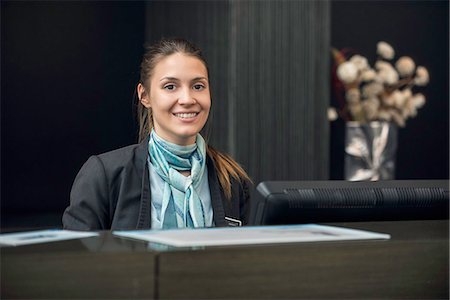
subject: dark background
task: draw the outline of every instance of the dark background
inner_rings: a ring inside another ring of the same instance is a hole
[[[63,209],[68,205],[70,188],[76,173],[90,155],[100,153],[136,142],[137,129],[133,115],[133,93],[138,77],[138,69],[145,39],[146,4],[141,2],[17,2],[1,1],[1,228],[16,227],[59,226]],[[349,47],[366,56],[373,63],[377,42],[384,39],[394,47],[398,56],[409,55],[419,64],[427,67],[431,76],[430,84],[426,88],[416,90],[425,93],[428,102],[415,119],[408,120],[406,128],[400,129],[396,176],[400,179],[425,178],[448,178],[449,156],[449,92],[448,1],[332,1],[331,6],[331,46],[338,48]],[[330,124],[330,136],[321,137],[330,140],[330,179],[343,179],[343,161],[344,123],[339,121]]]
[[[385,41],[391,44],[396,52],[395,60],[402,56],[410,56],[419,65],[425,66],[430,74],[430,84],[425,87],[414,87],[413,92],[420,92],[424,94],[427,100],[426,105],[418,111],[418,115],[414,118],[407,120],[406,127],[399,130],[396,170],[396,179],[447,179],[449,172],[449,1],[333,1],[331,19],[331,45],[337,49],[347,48],[368,58],[372,67],[376,59],[376,45],[378,41]],[[343,179],[344,145],[344,121],[331,123],[330,158],[330,179]]]
[[[137,131],[133,116],[133,91],[138,78],[138,66],[143,52],[145,12],[144,3],[102,2],[2,2],[1,71],[1,99],[2,103],[1,118],[1,201],[2,227],[27,225],[34,226],[60,224],[62,212],[68,204],[70,187],[80,167],[90,155],[100,153],[137,142]]]

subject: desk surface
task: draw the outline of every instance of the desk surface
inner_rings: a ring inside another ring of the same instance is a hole
[[[294,244],[228,247],[210,247],[199,249],[156,250],[144,242],[122,239],[112,236],[110,232],[101,232],[99,237],[27,246],[1,248],[1,298],[59,298],[147,298],[331,298],[449,298],[449,238],[448,220],[431,221],[409,221],[331,224],[339,226],[391,234],[391,240],[298,243]]]

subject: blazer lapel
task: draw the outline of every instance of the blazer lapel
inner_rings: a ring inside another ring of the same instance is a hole
[[[214,163],[208,155],[206,160],[208,171],[208,181],[211,197],[211,202],[213,210],[213,219],[216,227],[224,227],[229,226],[225,219],[225,214],[224,210],[223,201],[226,199],[220,189],[220,186],[215,168]]]
[[[146,138],[140,145],[137,151],[136,156],[136,167],[138,174],[142,174],[141,194],[139,216],[137,224],[135,229],[149,229],[151,226],[151,196],[149,176],[148,161],[147,162],[148,152],[148,138]]]

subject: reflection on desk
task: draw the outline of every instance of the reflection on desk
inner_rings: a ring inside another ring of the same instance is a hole
[[[103,232],[97,237],[43,244],[1,249],[1,298],[51,298],[55,299],[74,298],[147,298],[352,298],[449,298],[449,271],[448,220],[428,221],[408,221],[328,224],[358,229],[390,233],[391,240],[352,241],[286,244],[281,245],[209,247],[198,249],[171,248],[167,251],[155,250],[144,242],[116,238],[109,232]]]

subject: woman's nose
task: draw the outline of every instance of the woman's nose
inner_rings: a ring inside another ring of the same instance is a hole
[[[195,104],[196,102],[191,92],[192,92],[191,89],[187,88],[183,88],[179,96],[178,101],[180,104],[184,104],[186,105],[191,104]]]

